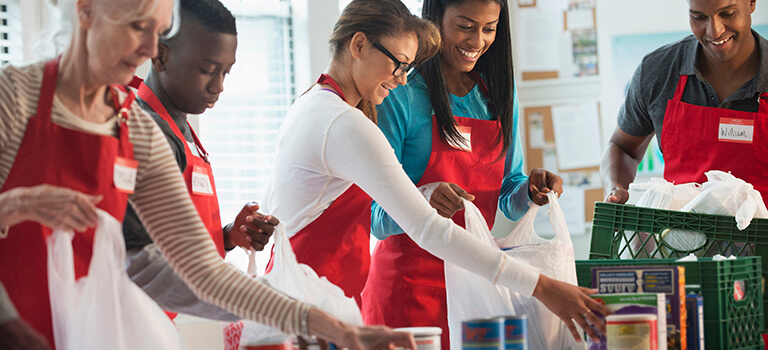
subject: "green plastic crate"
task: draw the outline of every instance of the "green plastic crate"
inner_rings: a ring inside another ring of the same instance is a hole
[[[599,202],[595,203],[589,259],[618,259],[623,256],[634,259],[642,257],[655,258],[679,258],[692,253],[699,257],[711,256],[718,253],[734,254],[740,256],[762,256],[763,278],[768,278],[768,219],[753,219],[750,225],[743,231],[739,231],[732,216],[704,214],[654,209],[627,205]],[[661,233],[667,229],[672,229],[701,232],[707,236],[707,242],[698,249],[683,251],[672,248],[661,239]],[[651,251],[634,251],[629,243],[634,237],[639,237],[638,232],[652,233],[644,241],[652,241],[657,246]],[[763,294],[763,306],[768,308],[768,296]],[[763,312],[768,315],[768,309]]]
[[[699,292],[704,298],[705,349],[721,350],[750,349],[764,349],[762,334],[764,326],[761,257],[744,257],[734,260],[714,261],[710,258],[702,258],[694,262],[678,262],[674,259],[581,260],[576,262],[576,266],[579,286],[591,287],[591,268],[601,266],[665,266],[676,265],[685,267],[686,285],[698,285],[698,287],[688,287],[687,292]],[[744,299],[737,301],[734,297],[734,281],[744,281]]]

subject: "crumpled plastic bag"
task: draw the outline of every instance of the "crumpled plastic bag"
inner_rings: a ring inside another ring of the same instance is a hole
[[[106,212],[97,209],[98,219],[94,240],[93,255],[90,263],[88,275],[75,280],[72,240],[75,234],[71,231],[55,231],[47,238],[49,295],[51,306],[55,345],[58,350],[94,350],[111,349],[122,350],[145,349],[185,349],[181,335],[159,306],[142,290],[130,280],[125,270],[125,247],[121,224]]]
[[[334,316],[340,320],[353,325],[363,325],[362,317],[358,306],[354,298],[346,297],[342,289],[329,281],[324,277],[319,277],[315,271],[309,266],[298,262],[282,223],[276,227],[273,235],[275,239],[274,248],[274,265],[270,272],[256,280],[267,284],[290,297],[313,305]],[[241,332],[240,345],[243,346],[249,343],[256,343],[266,340],[287,336],[278,330],[249,320],[242,320],[243,326]]]

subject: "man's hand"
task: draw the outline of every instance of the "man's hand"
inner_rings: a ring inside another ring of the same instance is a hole
[[[229,225],[230,230],[225,230],[224,235],[226,248],[231,250],[235,246],[239,246],[247,250],[252,248],[258,251],[263,250],[279,221],[278,219],[270,215],[265,215],[258,212],[259,206],[257,202],[250,202],[245,205],[232,224]]]

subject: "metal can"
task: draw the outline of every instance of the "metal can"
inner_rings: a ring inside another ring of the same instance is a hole
[[[505,349],[504,338],[504,318],[499,317],[495,318],[470,320],[462,322],[462,349],[471,350],[501,350]]]
[[[505,331],[504,334],[505,350],[528,350],[528,346],[527,315],[521,315],[519,316],[504,316],[504,327]]]
[[[606,328],[607,348],[613,350],[658,350],[658,345],[657,316],[648,314],[637,314],[633,315],[610,315],[606,317]]]
[[[442,329],[438,327],[407,327],[405,328],[397,328],[393,330],[398,331],[407,332],[414,335],[415,341],[417,346],[417,350],[441,350],[441,339]]]

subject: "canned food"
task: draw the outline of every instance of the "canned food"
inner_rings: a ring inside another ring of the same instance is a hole
[[[500,317],[496,318],[471,320],[462,322],[462,348],[476,350],[502,350],[505,348],[504,339],[504,318]]]
[[[520,316],[504,316],[504,341],[506,350],[528,350],[527,315],[522,315]]]
[[[607,348],[613,350],[658,350],[657,316],[648,314],[637,314],[635,315],[610,315],[606,317],[606,328]]]
[[[246,345],[241,343],[240,350],[293,350],[293,344],[289,337],[285,336],[279,337],[274,337],[252,342],[248,342]]]
[[[441,339],[442,329],[438,327],[407,327],[405,328],[396,328],[395,331],[407,332],[413,334],[417,346],[417,350],[441,350]]]

